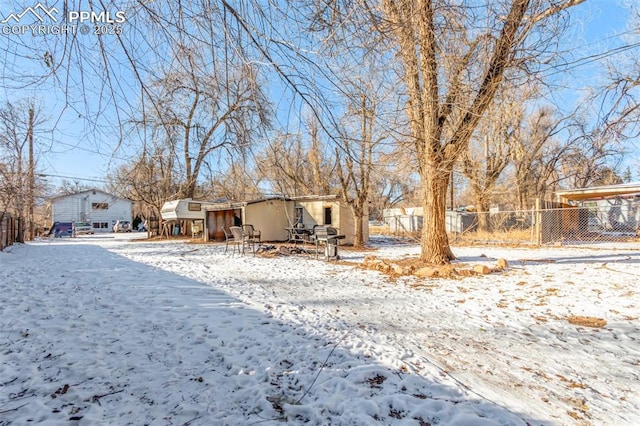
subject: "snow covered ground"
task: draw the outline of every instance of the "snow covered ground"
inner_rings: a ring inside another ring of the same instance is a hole
[[[340,250],[345,263],[328,263],[311,256],[273,257],[225,255],[223,245],[130,241],[128,236],[98,235],[15,246],[0,254],[0,424],[101,425],[247,425],[254,424],[373,425],[640,425],[640,247],[631,245],[605,249],[575,248],[518,249],[512,248],[454,248],[462,263],[494,265],[497,258],[507,258],[510,266],[504,273],[454,280],[389,277],[357,267],[367,253],[390,259],[417,254],[419,247],[381,240],[370,253]],[[607,321],[603,327],[576,326],[568,320],[579,315]]]

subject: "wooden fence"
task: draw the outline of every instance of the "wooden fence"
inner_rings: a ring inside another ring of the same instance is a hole
[[[7,213],[0,213],[0,251],[4,250],[8,246],[12,245],[15,241],[20,241],[19,237],[20,235],[20,220],[14,217]]]

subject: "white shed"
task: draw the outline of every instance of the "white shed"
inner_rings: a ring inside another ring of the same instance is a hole
[[[132,201],[127,199],[113,195],[101,190],[95,189],[91,189],[71,194],[62,195],[49,200],[51,206],[52,222],[90,222],[96,232],[111,232],[113,226],[117,220],[121,220],[132,221]]]

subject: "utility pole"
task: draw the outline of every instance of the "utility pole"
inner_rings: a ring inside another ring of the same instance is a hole
[[[34,239],[34,207],[35,185],[34,150],[33,142],[34,112],[33,107],[29,107],[29,118],[27,135],[28,143],[28,156],[29,154],[28,164],[28,237],[29,241]]]

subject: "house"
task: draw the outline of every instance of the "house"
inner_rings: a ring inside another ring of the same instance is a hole
[[[51,198],[49,201],[51,208],[52,223],[59,222],[90,222],[96,232],[111,232],[113,226],[117,220],[125,220],[131,222],[132,218],[132,202],[127,199],[113,195],[98,189],[91,189],[75,193],[63,195]]]
[[[228,228],[235,225],[246,224],[252,224],[254,228],[261,231],[261,240],[266,241],[285,241],[289,238],[287,228],[298,225],[310,229],[315,225],[329,225],[339,229],[340,234],[345,235],[344,244],[353,244],[355,233],[355,219],[350,207],[339,196],[303,196],[290,198],[280,197],[274,197],[241,202],[226,202],[203,206],[206,212],[205,229],[204,235],[205,241],[223,241],[225,237],[222,227]],[[368,241],[368,216],[365,216],[363,222],[363,241]]]

